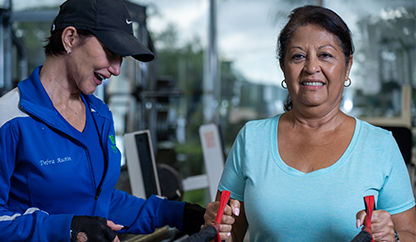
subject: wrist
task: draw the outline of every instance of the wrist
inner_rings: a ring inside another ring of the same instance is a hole
[[[77,238],[78,231],[72,228],[70,230],[70,241],[72,242],[76,242],[76,238]]]
[[[183,225],[182,232],[183,232],[189,235],[191,234],[198,233],[204,225],[205,223],[204,216],[205,212],[205,208],[203,208],[199,205],[195,204],[186,203],[184,208],[183,221]]]
[[[395,238],[395,242],[400,242],[399,235],[395,229],[394,230]]]

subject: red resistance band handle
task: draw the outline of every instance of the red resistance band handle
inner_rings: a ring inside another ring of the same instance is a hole
[[[366,196],[365,195],[364,200],[366,211],[366,217],[364,223],[364,230],[370,233],[371,237],[372,236],[372,232],[371,223],[372,213],[374,209],[375,211],[375,203],[374,196],[372,195],[368,196]],[[371,242],[374,242],[374,240],[372,237]]]
[[[218,209],[215,221],[216,228],[218,225],[218,229],[221,223],[222,217],[226,206],[229,200],[230,196],[230,191],[227,191],[225,190],[221,192],[219,208]],[[220,236],[218,232],[215,239],[215,242],[221,242]]]

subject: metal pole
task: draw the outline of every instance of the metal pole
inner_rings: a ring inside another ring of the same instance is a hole
[[[209,37],[207,61],[207,65],[206,74],[204,80],[204,117],[206,123],[217,123],[217,116],[216,111],[218,104],[216,98],[216,87],[218,72],[217,42],[216,16],[216,0],[210,0],[209,25]]]
[[[323,4],[323,0],[317,0],[316,3],[317,1],[317,6],[321,6],[322,8]]]
[[[5,71],[4,64],[4,30],[3,25],[1,22],[0,27],[0,90],[2,91],[0,94],[0,96],[4,94],[7,91],[5,87],[4,76]],[[3,16],[0,16],[1,17],[1,21],[3,22]]]
[[[4,8],[2,12],[2,17],[1,15],[2,22],[0,32],[1,30],[1,36],[0,53],[2,57],[0,70],[2,74],[0,80],[0,87],[2,87],[5,92],[9,91],[12,87],[12,83],[11,72],[12,72],[11,65],[11,56],[12,40],[11,36],[12,36],[10,19],[11,9],[11,0],[4,1]]]
[[[7,7],[8,11],[7,12],[7,16],[4,32],[5,30],[4,37],[5,40],[4,45],[5,48],[4,53],[4,59],[5,73],[4,77],[5,85],[6,90],[10,90],[13,88],[12,81],[12,31],[11,22],[12,0],[8,0]]]

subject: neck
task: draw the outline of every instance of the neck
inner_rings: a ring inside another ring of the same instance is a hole
[[[41,70],[39,75],[41,82],[52,101],[55,105],[58,104],[73,101],[81,101],[80,93],[81,94],[79,89],[75,87],[74,83],[69,80],[67,73],[67,66],[65,62],[65,58],[64,54],[59,56],[49,56],[45,62]]]
[[[292,127],[305,127],[316,130],[321,128],[330,129],[334,129],[344,122],[347,117],[339,108],[332,109],[327,112],[322,112],[319,114],[308,112],[301,112],[295,108],[288,112],[287,113],[287,118]]]

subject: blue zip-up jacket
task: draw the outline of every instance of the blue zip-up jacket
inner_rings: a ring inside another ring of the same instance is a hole
[[[100,216],[126,227],[118,232],[141,234],[151,233],[156,228],[168,225],[182,230],[184,203],[163,199],[153,196],[147,200],[138,198],[121,191],[114,189],[120,175],[120,152],[116,146],[112,114],[107,105],[93,95],[84,95],[84,99],[88,103],[99,134],[105,157],[104,174],[100,184],[96,184],[90,157],[95,154],[89,154],[87,149],[76,137],[54,107],[39,78],[40,67],[37,67],[29,78],[19,83],[17,87],[0,98],[0,241],[38,241],[45,242],[70,241],[70,225],[74,215]]]

